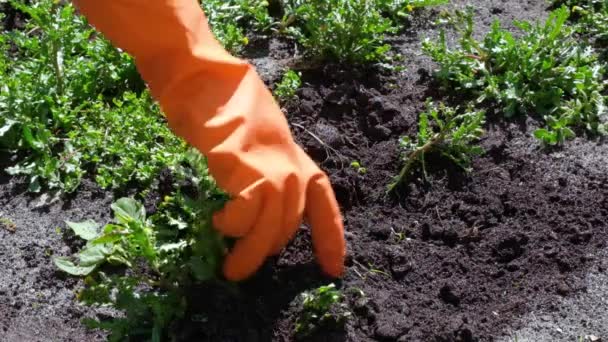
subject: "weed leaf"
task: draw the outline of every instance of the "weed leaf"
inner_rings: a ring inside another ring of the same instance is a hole
[[[82,222],[78,223],[66,221],[66,223],[72,230],[76,235],[83,239],[88,241],[94,239],[99,235],[100,231],[100,225],[95,222],[96,221],[91,220],[87,220]]]

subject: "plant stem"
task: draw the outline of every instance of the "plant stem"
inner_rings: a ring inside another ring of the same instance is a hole
[[[389,185],[388,192],[390,193],[394,191],[406,178],[414,164],[414,163],[418,161],[420,156],[423,155],[444,139],[446,133],[442,132],[436,134],[433,138],[428,141],[422,146],[413,151],[408,155],[406,164],[404,166],[401,170],[397,178],[393,183]]]
[[[61,59],[60,54],[60,49],[58,46],[56,41],[52,42],[53,51],[54,59],[53,57],[54,66],[54,70],[56,75],[58,88],[58,92],[60,96],[64,94],[64,85],[60,59]]]

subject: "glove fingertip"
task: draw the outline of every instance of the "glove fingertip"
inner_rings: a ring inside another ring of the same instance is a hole
[[[319,263],[323,272],[330,276],[334,278],[340,278],[344,273],[344,259],[345,259],[343,255],[339,255],[329,256],[326,253],[325,256],[319,258]]]
[[[229,281],[236,282],[241,281],[249,277],[254,271],[249,271],[241,265],[237,263],[226,260],[223,267],[223,273],[225,278]]]
[[[235,281],[243,280],[253,275],[263,264],[266,258],[269,254],[280,230],[280,224],[282,220],[283,204],[278,195],[269,195],[270,199],[266,204],[261,212],[259,219],[255,224],[253,229],[245,236],[236,242],[235,246],[224,260],[223,273],[228,280]]]
[[[245,243],[242,240],[238,242],[235,248],[224,260],[223,271],[224,276],[227,280],[235,282],[245,280],[254,274],[262,265],[268,253],[264,252],[271,247],[269,246],[263,249],[259,248],[266,243],[259,240],[254,242],[249,235],[243,239],[250,240]]]
[[[329,180],[324,174],[312,182],[309,187],[307,202],[307,215],[312,227],[312,235],[313,243],[317,260],[324,272],[333,277],[340,277],[344,271],[344,264],[346,253],[346,243],[344,237],[344,232],[343,219],[339,207]]]

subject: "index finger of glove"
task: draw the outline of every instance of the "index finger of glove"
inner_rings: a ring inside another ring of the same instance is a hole
[[[270,194],[266,193],[259,218],[250,232],[237,242],[232,250],[225,260],[224,265],[224,274],[227,279],[233,281],[239,281],[249,277],[263,264],[266,258],[270,253],[273,245],[281,229],[283,206],[283,201],[280,194]]]
[[[344,270],[344,262],[346,251],[343,223],[338,204],[335,195],[328,178],[325,174],[320,174],[312,179],[308,186],[307,195],[307,204],[306,211],[308,219],[312,227],[312,238],[316,256],[321,268],[329,275],[336,277],[341,276]]]

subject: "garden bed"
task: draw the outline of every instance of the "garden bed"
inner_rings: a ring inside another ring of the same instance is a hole
[[[437,37],[437,29],[431,24],[439,10],[431,10],[414,20],[411,27],[390,41],[404,56],[404,72],[332,64],[301,72],[303,85],[284,107],[297,141],[329,174],[344,214],[348,250],[346,275],[335,284],[342,290],[351,315],[343,328],[325,327],[309,338],[320,341],[492,341],[515,338],[517,330],[525,326],[531,312],[546,315],[565,310],[557,304],[587,291],[586,275],[605,272],[608,235],[608,148],[604,141],[578,138],[567,142],[563,148],[545,151],[532,134],[540,124],[532,118],[508,121],[488,117],[481,145],[487,152],[474,160],[469,175],[440,160],[429,161],[430,184],[414,179],[395,196],[387,196],[386,187],[402,166],[398,151],[398,137],[416,133],[418,112],[425,110],[425,99],[442,96],[430,75],[435,65],[419,51],[421,42],[426,36]],[[0,278],[0,341],[104,341],[106,333],[87,330],[79,321],[86,316],[101,318],[115,314],[111,311],[91,309],[77,304],[73,297],[83,282],[58,271],[50,258],[52,254],[68,255],[80,245],[55,229],[65,226],[64,221],[94,220],[108,223],[114,193],[99,189],[93,181],[85,181],[77,193],[50,204],[40,204],[41,198],[26,192],[27,186],[20,178],[1,175],[0,184],[0,230],[0,267],[5,275]],[[175,329],[182,341],[292,341],[298,312],[295,303],[299,293],[334,281],[323,277],[313,259],[307,226],[303,226],[301,232],[279,257],[269,261],[253,278],[238,285],[236,290],[210,285],[192,294],[193,313]],[[495,18],[512,28],[512,19],[541,20],[546,17],[547,7],[543,0],[460,1],[444,8],[476,5],[476,36],[486,33]],[[282,70],[293,62],[290,58],[291,43],[275,38],[256,41],[245,51],[270,86],[279,81]],[[599,318],[580,325],[589,331],[562,328],[567,332],[536,336],[539,341],[573,341],[584,335],[608,336],[606,321]],[[366,169],[364,173],[350,165],[354,160]],[[161,197],[150,193],[148,207]]]

